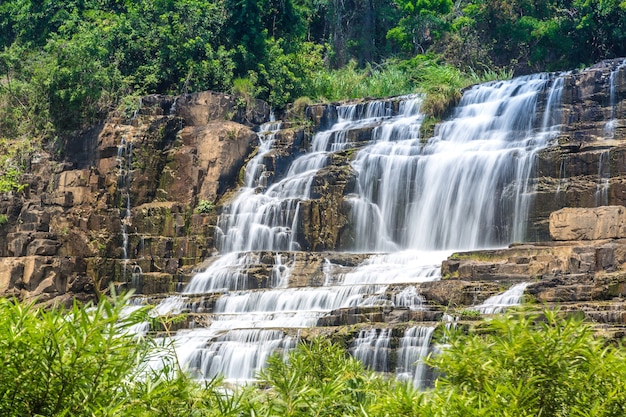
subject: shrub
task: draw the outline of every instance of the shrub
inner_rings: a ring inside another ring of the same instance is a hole
[[[121,298],[111,301],[104,299],[96,306],[85,308],[76,303],[68,310],[57,308],[46,310],[36,307],[33,303],[25,304],[5,299],[0,299],[0,359],[4,365],[0,369],[0,416],[47,415],[88,415],[111,406],[116,407],[123,398],[123,388],[143,353],[142,343],[136,341],[132,334],[122,331],[136,321],[136,315],[121,318],[122,306],[127,298]]]
[[[286,361],[280,356],[276,355],[270,358],[266,369],[260,373],[260,384],[270,388],[261,392],[261,396],[255,403],[256,415],[265,415],[296,416],[351,416],[356,415],[373,401],[378,391],[386,384],[381,378],[366,370],[359,361],[347,355],[343,348],[324,339],[318,338],[309,343],[302,343],[289,354]]]
[[[545,310],[542,315],[525,312],[509,313],[486,322],[480,333],[464,334],[457,331],[450,334],[449,344],[442,354],[432,358],[430,364],[437,367],[443,376],[438,381],[429,402],[429,407],[434,415],[443,415],[433,410],[446,410],[446,416],[623,416],[626,411],[626,359],[623,350],[607,345],[604,340],[594,336],[592,328],[579,317],[562,317],[558,311]]]
[[[293,113],[299,117],[304,119],[306,108],[312,104],[313,104],[313,102],[309,97],[303,96],[304,97],[300,97],[294,101],[293,106]]]
[[[197,213],[206,214],[210,213],[214,210],[214,206],[213,202],[206,200],[202,200],[201,198],[198,203],[195,210]]]

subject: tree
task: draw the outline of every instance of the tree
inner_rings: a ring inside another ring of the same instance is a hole
[[[412,53],[424,53],[427,47],[432,43],[433,39],[437,38],[441,35],[440,31],[445,27],[444,16],[450,12],[452,5],[452,0],[393,0],[402,12],[402,17],[396,27],[390,30],[387,34],[388,37],[396,42],[405,50]]]

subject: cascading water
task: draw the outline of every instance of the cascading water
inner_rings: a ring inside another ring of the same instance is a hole
[[[371,329],[369,330],[361,330],[350,351],[353,356],[364,364],[369,369],[380,372],[389,372],[389,356],[391,333],[391,329]]]
[[[603,206],[608,205],[608,198],[610,182],[610,167],[609,158],[610,154],[608,150],[606,150],[601,152],[599,157],[598,164],[598,180],[595,194],[596,206]]]
[[[399,379],[413,382],[413,385],[419,388],[423,388],[427,384],[428,380],[427,376],[429,369],[424,360],[431,351],[431,340],[435,327],[428,327],[421,326],[408,328],[405,333],[400,342],[400,347],[398,353],[398,365],[396,369],[396,374]]]
[[[130,186],[131,182],[133,145],[132,141],[129,141],[123,136],[117,150],[117,160],[119,168],[118,179],[118,188],[120,191],[120,205],[123,209],[121,216],[122,249],[123,271],[123,277],[126,282],[127,274],[129,258],[129,239],[128,228],[131,224],[132,220],[131,215],[131,209]],[[142,288],[142,271],[140,265],[133,265],[130,269],[130,284],[136,291],[140,293]]]
[[[439,126],[436,136],[425,141],[418,135],[423,116],[419,110],[421,98],[417,96],[337,107],[337,122],[328,129],[315,135],[308,151],[294,160],[284,178],[274,178],[265,167],[280,125],[274,123],[264,125],[259,133],[260,149],[246,167],[244,187],[219,218],[217,238],[222,255],[203,272],[194,277],[181,296],[171,297],[156,308],[160,315],[186,310],[197,311],[199,307],[190,301],[192,294],[219,293],[206,327],[181,331],[173,338],[181,363],[204,379],[223,373],[226,379],[239,382],[252,379],[271,351],[290,348],[299,329],[316,325],[321,318],[336,309],[394,305],[416,311],[423,307],[415,283],[439,279],[440,262],[454,250],[496,247],[524,238],[525,221],[530,199],[529,179],[536,152],[548,144],[555,133],[562,79],[542,73],[536,76],[477,86],[467,91],[450,119]],[[346,197],[351,209],[349,220],[355,235],[353,250],[357,252],[383,252],[370,257],[356,268],[346,268],[327,260],[323,267],[324,277],[317,287],[289,287],[291,255],[280,252],[298,249],[297,232],[300,203],[312,198],[312,183],[316,173],[330,163],[332,154],[352,147],[350,131],[371,129],[371,141],[360,144],[352,164],[357,180],[356,192]],[[267,289],[249,289],[247,267],[258,264],[261,251],[275,259]],[[398,371],[421,384],[423,368],[405,365]],[[543,114],[536,107],[541,98],[546,106]],[[416,362],[415,355],[406,353],[407,361]],[[234,350],[244,352],[248,359],[242,359]],[[388,294],[392,283],[396,294]]]
[[[475,306],[472,308],[483,314],[494,314],[504,312],[507,308],[521,304],[524,292],[529,283],[520,283],[513,286],[506,291],[488,298],[481,305]]]
[[[450,119],[439,126],[437,134],[424,145],[417,136],[398,136],[393,131],[359,153],[353,165],[359,174],[359,195],[355,200],[354,214],[360,250],[384,250],[410,249],[433,250],[452,249],[461,250],[502,246],[513,241],[523,241],[524,227],[529,202],[527,186],[536,151],[544,147],[553,136],[552,121],[553,104],[559,101],[562,82],[553,82],[547,74],[477,86],[466,92]],[[546,116],[537,120],[537,99],[550,85],[554,84],[548,95]]]
[[[131,221],[130,183],[131,179],[132,161],[132,142],[127,140],[123,136],[117,150],[117,161],[119,166],[118,185],[121,195],[121,202],[120,206],[123,206],[123,213],[121,217],[122,239],[122,255],[124,260],[128,260],[128,251],[129,239],[127,229]]]
[[[316,172],[329,164],[329,154],[345,148],[350,144],[346,140],[346,130],[374,123],[391,114],[391,102],[382,101],[366,106],[353,105],[338,107],[339,121],[329,130],[316,134],[312,142],[311,150],[294,161],[283,179],[265,187],[259,183],[265,182],[267,174],[261,167],[263,158],[271,149],[273,142],[273,133],[265,140],[261,139],[261,145],[258,153],[246,170],[246,184],[236,199],[224,211],[219,221],[218,244],[220,251],[226,253],[238,251],[267,250],[290,250],[297,249],[299,245],[294,239],[294,220],[298,215],[299,202],[310,198],[313,179]],[[274,133],[280,126],[270,125],[262,130],[276,128],[268,131]]]
[[[625,60],[615,66],[615,68],[611,71],[609,78],[609,104],[611,111],[610,117],[604,128],[604,134],[605,138],[609,139],[613,139],[615,135],[615,130],[616,130],[618,121],[615,117],[615,114],[617,103],[616,81],[619,73],[622,70],[626,67],[626,60]]]
[[[616,64],[609,77],[609,101],[610,113],[609,120],[604,127],[604,140],[613,140],[615,136],[615,132],[618,126],[618,120],[615,115],[618,102],[617,99],[617,78],[619,74],[626,66],[626,60]],[[598,179],[595,196],[596,206],[608,205],[608,195],[610,183],[610,177],[609,150],[603,150],[600,155],[598,165]]]

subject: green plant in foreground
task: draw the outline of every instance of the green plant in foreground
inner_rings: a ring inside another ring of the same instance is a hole
[[[377,394],[386,384],[382,378],[365,369],[359,361],[347,355],[344,349],[324,339],[318,338],[307,344],[303,343],[290,353],[286,361],[277,355],[270,358],[266,368],[260,374],[260,382],[267,390],[260,391],[260,397],[253,406],[257,415],[287,416],[348,416],[359,415],[363,409],[373,402]]]
[[[623,349],[594,336],[590,326],[577,317],[565,317],[557,311],[546,310],[541,314],[518,311],[484,321],[476,326],[477,332],[453,331],[446,335],[447,347],[427,361],[439,370],[440,378],[430,390],[419,393],[409,384],[383,378],[367,370],[342,347],[320,338],[297,346],[286,358],[275,354],[258,377],[258,384],[236,389],[227,387],[219,378],[202,383],[194,381],[182,371],[169,343],[160,346],[149,338],[138,338],[131,331],[131,326],[146,319],[146,310],[129,314],[123,312],[130,296],[102,298],[98,304],[82,306],[76,303],[69,309],[56,307],[46,310],[31,304],[0,298],[0,416],[208,416],[293,416],[358,416],[367,417],[404,416],[426,417],[479,416],[563,416],[586,417],[591,416],[620,417],[626,414],[626,356]],[[148,359],[168,358],[158,370],[147,367]],[[160,322],[169,334],[169,317]]]
[[[427,415],[453,416],[623,416],[626,412],[626,359],[623,349],[607,345],[604,340],[595,337],[590,326],[577,317],[564,317],[557,311],[546,310],[540,315],[523,311],[510,313],[485,322],[480,334],[453,332],[449,335],[449,344],[443,352],[430,360],[430,364],[438,368],[442,375],[429,397]]]
[[[227,416],[240,409],[240,397],[235,393],[225,394],[219,378],[200,385],[181,372],[169,345],[158,347],[150,338],[138,338],[132,331],[132,326],[146,319],[146,309],[127,314],[123,310],[129,299],[127,295],[101,299],[97,305],[81,305],[74,303],[70,309],[55,307],[47,310],[30,303],[21,303],[16,300],[0,299],[0,415],[10,417],[35,416],[148,416],[152,417],[189,415],[198,416]],[[152,369],[145,366],[154,356],[174,359],[166,360],[161,368]]]
[[[477,310],[468,309],[464,309],[458,312],[459,316],[462,320],[473,320],[478,319],[481,317],[481,313]]]
[[[84,308],[76,303],[68,310],[60,308],[44,310],[32,304],[23,304],[5,299],[0,299],[0,359],[4,365],[0,369],[0,415],[6,416],[53,415],[87,415],[117,404],[123,398],[124,386],[133,365],[141,359],[143,351],[132,335],[119,331],[131,324],[133,317],[121,318],[121,305],[126,298],[120,298],[114,301],[104,300],[92,308]]]
[[[0,214],[0,226],[8,223],[8,216],[4,214]]]

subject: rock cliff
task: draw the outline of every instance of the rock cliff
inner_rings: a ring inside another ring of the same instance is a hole
[[[92,299],[98,290],[113,282],[150,292],[171,292],[190,270],[212,253],[216,214],[212,208],[225,193],[236,186],[240,169],[257,142],[253,127],[269,119],[269,107],[261,101],[246,109],[232,96],[207,92],[177,97],[149,96],[143,98],[133,117],[113,115],[104,123],[67,141],[63,160],[49,154],[37,154],[30,162],[30,172],[22,180],[27,186],[24,192],[0,195],[0,211],[8,220],[0,226],[0,294],[47,302],[69,302],[74,298],[81,300]]]
[[[227,95],[207,92],[177,97],[145,96],[133,117],[111,116],[106,122],[66,142],[63,157],[41,153],[31,159],[29,173],[21,180],[29,186],[24,191],[0,195],[0,213],[8,219],[0,228],[0,294],[45,302],[66,302],[89,299],[112,282],[155,298],[181,288],[195,270],[216,251],[215,232],[219,211],[241,184],[242,166],[256,153],[258,125],[270,119],[270,110],[264,102],[246,103]],[[619,61],[606,61],[591,68],[569,73],[564,79],[559,138],[539,153],[531,180],[534,199],[529,213],[527,241],[507,249],[456,254],[442,265],[443,280],[419,285],[420,294],[431,308],[427,312],[380,306],[332,312],[320,325],[399,322],[410,320],[439,320],[445,311],[474,305],[518,282],[533,281],[526,291],[540,302],[567,303],[600,321],[626,324],[620,299],[626,290],[626,276],[620,272],[626,259],[624,215],[626,203],[626,70]],[[292,252],[287,265],[292,272],[291,286],[322,285],[325,259],[341,256],[340,265],[359,265],[368,255],[325,252],[350,248],[354,238],[347,200],[355,185],[355,174],[350,164],[355,150],[369,141],[375,125],[351,132],[352,148],[335,154],[332,165],[314,175],[314,196],[302,205],[297,227],[299,251]],[[310,106],[303,119],[288,122],[276,136],[279,146],[262,161],[273,175],[283,176],[294,157],[305,150],[313,131],[326,128],[338,118],[335,104]],[[260,289],[265,286],[275,265],[275,254],[260,257],[248,275]],[[610,206],[588,211],[557,211],[565,207],[587,208]],[[390,99],[391,111],[397,111],[397,103]]]

